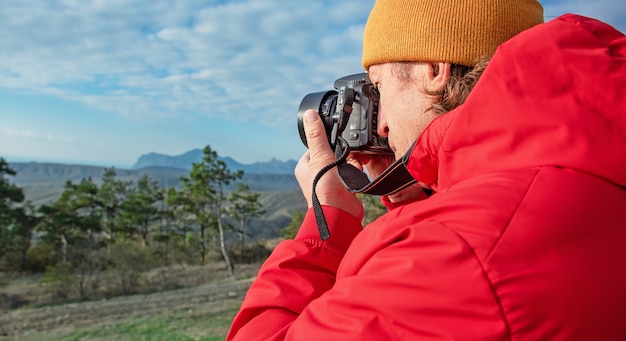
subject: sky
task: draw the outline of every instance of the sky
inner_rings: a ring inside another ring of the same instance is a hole
[[[11,162],[37,161],[110,166],[129,169],[141,155],[153,152],[175,156],[208,145],[221,156],[228,156],[248,165],[258,161],[299,159],[305,149],[299,138],[296,121],[298,105],[307,93],[331,90],[335,79],[363,71],[361,66],[362,32],[374,0],[293,0],[2,0],[0,11],[0,156]],[[545,19],[549,20],[564,13],[576,13],[602,20],[626,33],[626,0],[543,0]]]

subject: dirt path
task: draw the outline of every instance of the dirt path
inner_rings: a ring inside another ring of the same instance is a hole
[[[37,332],[71,328],[78,328],[84,326],[108,323],[134,317],[149,316],[166,312],[183,311],[221,311],[227,309],[233,309],[239,306],[251,282],[251,279],[217,282],[196,287],[143,295],[128,296],[96,301],[58,305],[39,308],[19,309],[0,315],[0,337],[18,335],[28,332]]]

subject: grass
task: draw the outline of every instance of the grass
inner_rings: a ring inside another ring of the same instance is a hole
[[[119,321],[81,328],[70,331],[55,331],[54,333],[38,332],[12,337],[7,340],[42,341],[77,341],[134,340],[157,341],[163,340],[172,341],[190,341],[194,340],[211,341],[224,340],[237,309],[233,308],[218,312],[202,312],[194,311],[165,313],[157,316],[143,317],[123,321]]]

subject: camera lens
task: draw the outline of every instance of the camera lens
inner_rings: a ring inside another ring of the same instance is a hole
[[[333,119],[332,117],[335,112],[338,94],[338,92],[334,90],[312,93],[305,96],[302,101],[298,110],[297,118],[298,130],[303,144],[308,147],[303,124],[303,115],[306,110],[311,109],[317,111],[324,124],[327,136],[330,138],[330,134],[333,126]]]

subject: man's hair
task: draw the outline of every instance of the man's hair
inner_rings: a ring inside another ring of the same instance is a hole
[[[436,114],[440,115],[452,110],[464,103],[473,88],[481,76],[487,66],[490,59],[489,57],[481,57],[473,67],[457,64],[452,64],[449,78],[444,88],[440,91],[431,91],[425,90],[425,93],[436,98],[430,109]],[[411,81],[411,75],[410,68],[419,62],[396,62],[393,66],[393,74],[401,81],[406,82]]]

